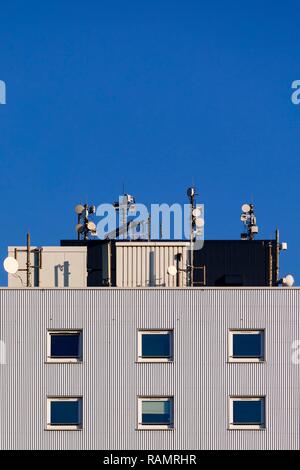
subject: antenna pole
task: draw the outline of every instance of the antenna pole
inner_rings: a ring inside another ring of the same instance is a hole
[[[279,230],[280,229],[276,228],[276,263],[275,267],[276,283],[278,283],[279,279],[279,270],[280,252],[280,241]]]
[[[254,204],[243,204],[242,209],[241,220],[244,224],[245,228],[245,232],[241,235],[241,239],[253,241],[255,237],[256,233],[257,235],[259,231],[257,224],[256,226],[256,217],[254,211]]]
[[[111,245],[111,241],[109,241],[108,244],[108,255],[107,253],[108,259],[107,258],[108,264],[108,287],[111,287],[111,275],[112,277],[111,270],[111,262],[112,254]]]
[[[191,187],[187,190],[187,194],[189,198],[190,202],[190,286],[193,286],[194,282],[194,257],[193,248],[194,238],[195,224],[195,220],[193,215],[193,211],[195,207],[195,188]]]
[[[96,235],[96,227],[95,223],[89,220],[89,216],[96,213],[96,206],[92,205],[91,206],[87,203],[83,205],[79,204],[75,207],[75,211],[77,214],[77,224],[76,228],[77,232],[77,240],[88,240],[90,234],[94,236]]]
[[[273,263],[272,246],[272,242],[270,241],[268,245],[269,245],[269,286],[271,287],[273,284]]]
[[[87,227],[88,219],[88,204],[85,204],[84,207],[84,240],[88,240],[88,231]]]
[[[77,222],[78,226],[79,226],[81,218],[79,213],[78,216]],[[78,231],[77,239],[80,240],[80,232]]]
[[[193,211],[195,207],[195,197],[193,193],[191,196],[191,287],[193,287],[194,281],[194,249],[193,245],[194,241],[194,224]]]
[[[122,224],[124,227],[127,226],[127,207],[125,207],[125,203],[122,208]],[[125,236],[127,240],[128,238],[128,233],[126,229],[126,233]]]
[[[148,241],[151,241],[151,215],[149,215],[148,220]]]
[[[28,231],[27,236],[27,260],[26,264],[27,278],[27,287],[32,287],[31,284],[31,273],[30,256],[30,234]]]

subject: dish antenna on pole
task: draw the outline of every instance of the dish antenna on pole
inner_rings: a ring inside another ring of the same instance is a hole
[[[93,205],[89,206],[88,204],[83,205],[79,204],[75,206],[75,212],[78,217],[77,223],[75,229],[78,235],[78,240],[83,239],[88,240],[90,235],[96,236],[97,232],[96,230],[96,226],[94,222],[89,220],[89,216],[96,213],[96,207]]]
[[[21,272],[26,272],[26,287],[32,287],[32,282],[31,278],[32,274],[32,270],[38,270],[42,269],[42,256],[43,248],[31,248],[31,239],[29,231],[27,234],[27,244],[26,248],[14,248],[14,257],[8,257],[4,260],[3,264],[5,271],[9,273],[14,275]],[[26,259],[25,268],[19,268],[18,255],[20,253],[26,253]],[[37,255],[33,257],[37,260],[37,264],[31,264],[31,254]],[[23,286],[23,281],[19,274],[17,275],[20,279]]]
[[[77,206],[76,204],[75,211],[78,215],[81,215],[84,210],[84,206],[82,204],[78,204]]]
[[[197,193],[196,188],[193,186],[187,189],[187,194],[190,204],[190,246],[189,267],[188,271],[189,281],[190,286],[194,286],[194,268],[195,270],[194,261],[194,243],[196,242],[197,238],[202,236],[203,234],[205,222],[204,220],[203,207],[197,207],[196,203],[196,199]]]
[[[254,213],[254,206],[255,205],[246,203],[242,205],[242,213],[240,218],[244,225],[245,229],[244,233],[241,234],[241,239],[244,240],[254,240],[255,235],[257,235],[259,231],[258,227],[256,223],[256,217]]]
[[[295,281],[293,276],[290,274],[286,275],[286,276],[282,278],[281,282],[284,287],[291,287],[293,286]]]
[[[3,263],[3,264],[5,271],[10,274],[16,274],[19,268],[19,264],[17,260],[15,258],[11,257],[6,257]]]

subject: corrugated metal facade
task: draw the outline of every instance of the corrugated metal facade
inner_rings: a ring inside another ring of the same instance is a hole
[[[291,363],[292,344],[300,335],[299,303],[300,289],[262,288],[110,289],[100,289],[32,289],[28,290],[0,289],[0,339],[6,343],[7,364],[0,366],[1,413],[0,418],[0,449],[263,449],[300,449],[300,367]],[[227,363],[229,328],[266,328],[266,363],[248,364]],[[266,430],[256,431],[228,430],[228,399],[229,395],[266,395]],[[137,399],[138,395],[174,395],[174,415],[175,429],[170,431],[137,431]],[[83,328],[83,364],[46,364],[46,333],[48,328]],[[138,328],[174,328],[174,363],[153,364],[136,363],[137,333]],[[46,431],[46,395],[83,396],[83,429],[79,431]]]
[[[187,265],[188,249],[190,245],[188,242],[156,242],[152,241],[148,242],[121,242],[117,241],[115,244],[116,248],[116,287],[153,287],[157,286],[172,287],[178,286],[183,287],[187,285],[187,274],[183,271],[179,271],[177,276],[172,276],[167,273],[168,267],[172,265],[185,270]],[[180,261],[178,259],[179,255]]]

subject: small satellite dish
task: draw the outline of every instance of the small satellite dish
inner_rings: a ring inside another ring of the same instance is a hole
[[[244,213],[248,213],[251,209],[251,208],[249,204],[243,204],[242,206],[242,210]]]
[[[289,274],[283,278],[282,281],[282,285],[286,287],[291,287],[293,286],[295,281],[293,276]]]
[[[11,257],[7,257],[4,261],[3,264],[5,271],[9,273],[10,274],[16,274],[17,270],[18,272],[19,266],[18,262],[15,258]]]
[[[76,225],[75,229],[77,233],[81,233],[83,229],[83,225],[81,224],[76,224]]]
[[[241,214],[241,220],[242,222],[246,222],[248,219],[248,215],[246,213],[242,213],[244,214]]]
[[[204,223],[204,219],[200,217],[201,218],[197,218],[195,222],[197,227],[199,228],[203,227],[205,222]]]
[[[201,217],[201,209],[198,208],[194,208],[192,212],[193,217],[197,218]]]
[[[92,232],[96,232],[96,226],[94,222],[90,221],[87,224],[87,226],[88,230]]]
[[[177,274],[177,268],[173,265],[172,265],[168,267],[167,271],[169,275],[174,276]]]
[[[84,206],[80,204],[78,204],[77,206],[76,204],[75,211],[78,215],[82,214],[82,213],[84,210]]]

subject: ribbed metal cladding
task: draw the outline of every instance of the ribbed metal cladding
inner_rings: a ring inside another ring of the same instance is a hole
[[[177,286],[182,287],[186,286],[187,282],[187,276],[185,271],[187,264],[189,242],[136,242],[132,241],[130,242],[116,242],[116,283],[117,287],[143,287],[154,286],[173,287]],[[177,276],[170,276],[167,271],[169,266],[178,264],[176,260],[178,254],[181,258],[178,267],[183,270],[178,272]]]
[[[299,303],[300,288],[197,288],[173,289],[153,288],[143,289],[91,288],[87,289],[0,289],[0,339],[5,342],[7,365],[0,365],[0,449],[276,449],[300,449],[300,366],[292,364],[292,342],[300,337]],[[229,328],[264,328],[266,332],[266,363],[248,364],[227,363],[228,347],[228,332]],[[266,429],[258,431],[228,430],[228,399],[229,395],[266,395]],[[83,328],[83,364],[46,364],[46,333],[49,328]],[[174,396],[174,411],[175,429],[168,431],[137,431],[137,399],[139,395]],[[174,362],[162,364],[136,363],[137,349],[137,332],[138,328],[168,328],[174,330]],[[79,431],[46,431],[46,396],[83,396],[83,429]]]

